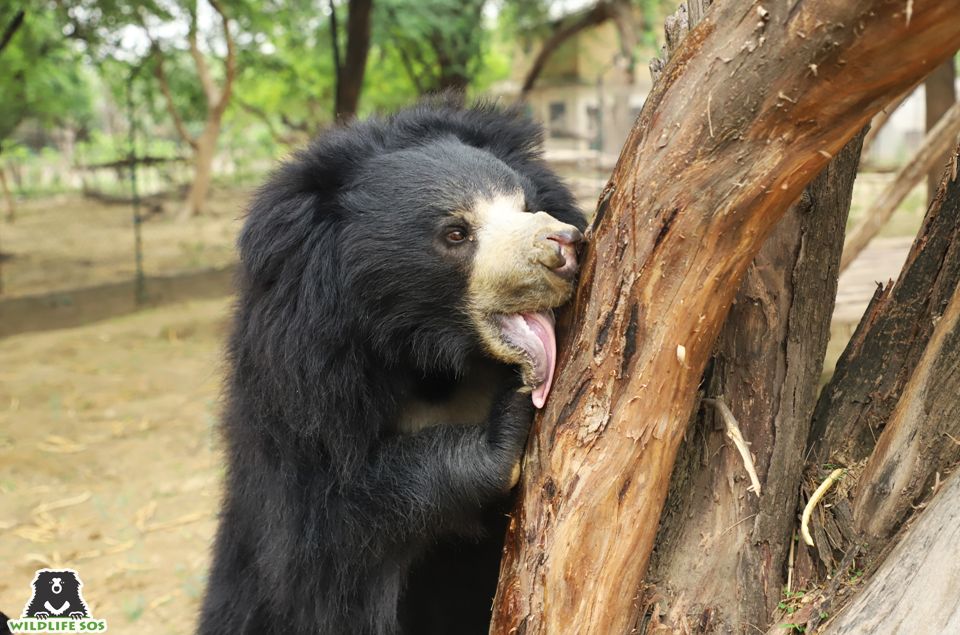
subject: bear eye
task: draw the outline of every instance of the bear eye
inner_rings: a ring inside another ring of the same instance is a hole
[[[461,243],[468,238],[467,237],[466,231],[461,228],[453,228],[448,231],[446,237],[447,241],[454,244]]]

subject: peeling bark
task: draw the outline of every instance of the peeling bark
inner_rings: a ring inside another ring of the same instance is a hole
[[[509,530],[491,633],[625,633],[635,624],[638,592],[644,577],[676,452],[692,412],[700,378],[742,276],[773,226],[803,189],[884,104],[960,47],[960,23],[949,19],[957,7],[930,0],[914,0],[908,22],[904,6],[876,0],[837,3],[827,0],[764,7],[725,0],[717,3],[682,44],[649,98],[600,201],[575,301],[562,319],[560,372],[550,401],[537,423],[526,456],[517,510]],[[704,104],[702,112],[691,111],[690,104]]]

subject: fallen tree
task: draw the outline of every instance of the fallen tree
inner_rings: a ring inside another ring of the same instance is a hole
[[[958,5],[928,0],[896,5],[877,0],[861,0],[840,5],[823,0],[765,7],[728,1],[718,2],[680,46],[648,100],[599,203],[576,300],[561,321],[562,355],[554,396],[539,419],[526,456],[520,495],[508,536],[491,633],[626,633],[637,624],[641,589],[675,457],[695,404],[703,371],[743,275],[772,228],[801,191],[885,103],[907,89],[960,46],[960,24],[949,22]]]

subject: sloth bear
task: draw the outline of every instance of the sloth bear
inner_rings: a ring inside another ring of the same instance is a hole
[[[515,482],[534,407],[542,406],[550,390],[556,355],[552,310],[570,299],[585,219],[565,186],[541,159],[541,129],[520,111],[483,104],[465,108],[440,97],[391,115],[332,129],[280,167],[254,197],[240,239],[239,295],[227,355],[226,405],[222,423],[228,463],[222,511],[199,628],[201,635],[231,634],[350,635],[486,633],[499,569],[509,492]]]
[[[82,619],[90,617],[87,606],[81,594],[82,585],[74,570],[63,570],[41,569],[36,572],[32,585],[32,595],[24,609],[22,617],[42,619],[55,618],[63,618]]]

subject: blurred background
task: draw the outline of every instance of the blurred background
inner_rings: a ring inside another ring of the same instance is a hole
[[[334,123],[396,109],[434,91],[453,89],[505,103],[520,102],[546,127],[546,158],[569,183],[589,213],[652,84],[648,63],[661,47],[663,20],[678,8],[673,0],[184,0],[132,3],[116,0],[6,1],[0,5],[0,611],[19,615],[35,568],[64,566],[78,569],[95,616],[107,618],[115,632],[190,633],[206,569],[222,474],[216,429],[222,339],[229,310],[235,239],[249,193],[279,159]],[[925,134],[956,101],[956,77],[951,64],[892,107],[875,126],[857,183],[851,223],[861,217],[923,145]],[[896,276],[926,206],[929,185],[921,180],[841,281],[831,354],[840,351],[878,281]]]

